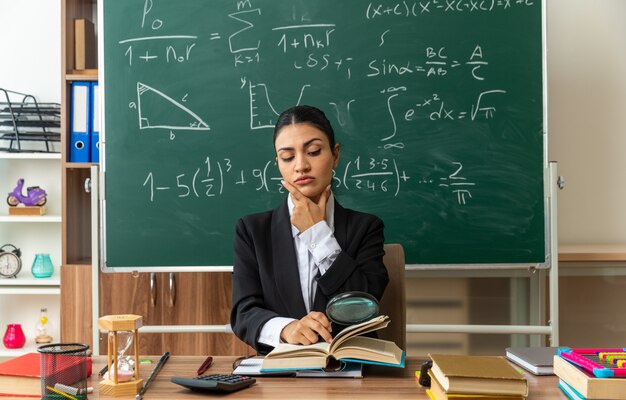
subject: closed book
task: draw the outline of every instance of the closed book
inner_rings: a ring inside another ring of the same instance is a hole
[[[595,377],[590,373],[572,364],[566,360],[558,356],[554,356],[553,361],[555,374],[583,397],[587,399],[622,400],[626,400],[626,379],[618,378],[599,378]]]
[[[574,400],[587,400],[583,396],[569,385],[562,379],[559,379],[558,386],[567,396],[569,399]]]
[[[330,343],[321,342],[310,345],[279,344],[263,359],[261,372],[282,370],[331,369],[340,367],[339,361],[381,365],[399,367],[404,367],[404,352],[393,342],[362,336],[363,334],[387,327],[389,320],[389,316],[379,316],[368,321],[348,327],[336,335]]]
[[[530,372],[536,375],[553,375],[553,357],[557,354],[558,347],[510,347],[506,349],[506,358],[519,365]]]
[[[41,397],[40,360],[39,353],[29,353],[0,363],[0,396]]]
[[[431,379],[431,388],[430,386],[431,398],[438,400],[524,400],[525,396],[493,395],[484,394],[466,393],[457,393],[459,394],[452,393],[448,394],[429,370],[429,375]]]
[[[519,396],[524,397],[528,395],[528,381],[501,356],[475,356],[430,354],[433,364],[431,370],[433,375],[447,394],[485,394]]]
[[[92,69],[97,68],[97,64],[95,32],[94,24],[89,19],[74,19],[74,50],[75,62],[74,69],[79,70]]]
[[[0,397],[41,397],[41,375],[40,370],[41,366],[39,353],[28,353],[21,356],[10,359],[4,362],[0,363]],[[85,379],[91,375],[92,366],[92,362],[91,358],[68,355],[54,357],[54,366],[49,365],[47,369],[54,372],[53,376],[46,378],[46,384],[53,386],[57,383],[61,383],[70,386],[81,380]]]

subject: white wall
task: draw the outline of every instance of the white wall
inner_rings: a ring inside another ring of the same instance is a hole
[[[0,88],[34,95],[41,102],[61,102],[61,41],[60,20],[61,2],[57,0],[0,0]],[[11,243],[22,249],[22,268],[19,277],[32,277],[30,272],[35,253],[49,253],[53,262],[56,276],[60,274],[61,250],[61,223],[34,223],[0,222],[0,244]],[[61,169],[59,160],[26,160],[0,159],[0,189],[5,194],[15,186],[18,177],[25,177],[27,185],[41,185],[48,193],[48,215],[59,215],[61,211]],[[27,344],[29,351],[34,351],[34,329],[41,307],[48,307],[48,316],[52,324],[51,333],[55,342],[60,341],[60,303],[58,295],[26,295],[0,294],[1,304],[12,304],[12,307],[3,307],[0,311],[0,332],[4,332],[7,323],[20,323],[28,340]],[[16,355],[0,346],[0,357]],[[34,149],[43,150],[41,143],[31,142]],[[7,208],[5,204],[0,211],[0,216],[6,216]],[[7,146],[6,142],[1,142],[0,147]],[[7,101],[0,96],[0,102]],[[4,205],[4,197],[0,197]]]
[[[548,0],[548,35],[549,155],[551,160],[558,161],[559,174],[565,176],[566,188],[558,193],[559,242],[571,244],[626,244],[626,0]]]
[[[60,102],[61,96],[61,41],[60,20],[61,2],[57,0],[0,0],[0,40],[2,44],[0,55],[0,88],[35,95],[38,101],[47,102]]]

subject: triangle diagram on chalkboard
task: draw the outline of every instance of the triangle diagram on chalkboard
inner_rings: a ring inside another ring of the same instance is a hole
[[[147,129],[162,128],[176,130],[210,130],[209,125],[205,122],[195,113],[177,101],[158,90],[142,83],[138,81],[137,86],[137,105],[140,129]]]

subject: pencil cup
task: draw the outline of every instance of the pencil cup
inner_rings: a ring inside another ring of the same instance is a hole
[[[43,399],[59,399],[58,391],[68,394],[72,397],[77,398],[85,398],[88,391],[87,382],[90,361],[88,356],[89,352],[89,346],[78,343],[56,343],[39,346],[40,359],[41,391]]]

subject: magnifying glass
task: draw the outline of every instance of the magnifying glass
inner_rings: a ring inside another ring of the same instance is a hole
[[[379,305],[377,299],[368,293],[356,291],[352,291],[339,294],[333,297],[328,303],[326,310],[327,317],[332,321],[340,325],[351,325],[360,323],[368,320],[376,316],[379,312]]]

